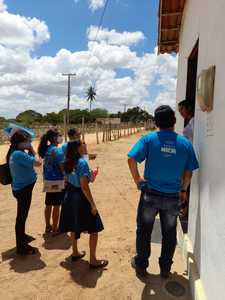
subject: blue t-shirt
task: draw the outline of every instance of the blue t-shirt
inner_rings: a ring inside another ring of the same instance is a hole
[[[63,145],[62,143],[61,150],[62,151],[64,158],[66,155],[66,154],[68,143],[64,143]]]
[[[10,157],[9,162],[10,171],[12,178],[12,189],[15,191],[20,190],[31,184],[35,182],[37,178],[37,175],[34,169],[34,167],[35,157],[30,155],[23,151],[17,150],[12,153]]]
[[[83,177],[87,177],[90,182],[91,176],[91,175],[87,161],[82,158],[80,158],[76,166],[74,166],[74,169],[72,173],[68,175],[68,182],[74,186],[76,187],[80,187],[80,178]]]
[[[64,159],[64,156],[60,148],[57,147],[53,145],[50,145],[48,148],[44,158],[44,164],[43,168],[44,172],[44,179],[47,180],[55,181],[58,180],[63,180],[64,176],[62,171],[60,169],[60,164],[62,164]]]
[[[144,177],[147,182],[148,187],[164,193],[176,193],[181,191],[181,180],[184,171],[192,171],[199,168],[197,159],[191,142],[184,137],[170,130],[162,130],[162,131],[151,133],[143,137],[136,143],[128,154],[128,156],[135,159],[139,164],[145,160],[145,166]]]

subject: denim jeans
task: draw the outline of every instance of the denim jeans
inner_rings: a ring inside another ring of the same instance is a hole
[[[150,262],[148,262],[151,252],[151,235],[153,228],[156,216],[159,212],[161,226],[162,238],[161,257],[160,255],[159,261],[160,269],[164,271],[170,271],[171,266],[173,262],[172,261],[176,246],[177,240],[176,236],[177,218],[179,214],[180,207],[179,202],[179,194],[167,194],[163,193],[153,190],[149,190],[146,192],[142,192],[138,208],[137,220],[136,243],[136,250],[137,254],[135,258],[135,262],[137,267],[143,268],[147,268]]]

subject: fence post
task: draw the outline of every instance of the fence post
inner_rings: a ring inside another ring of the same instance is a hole
[[[109,122],[109,140],[112,141],[112,133],[111,122]]]
[[[67,141],[67,125],[66,118],[66,114],[64,114],[64,137],[66,143]]]
[[[82,118],[82,139],[84,142],[85,138],[85,121],[83,116]]]
[[[99,140],[98,131],[98,124],[96,120],[96,138],[97,144],[99,144]]]

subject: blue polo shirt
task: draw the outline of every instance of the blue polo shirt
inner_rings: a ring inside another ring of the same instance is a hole
[[[151,133],[141,138],[133,147],[127,155],[139,163],[145,161],[145,166],[144,177],[147,182],[148,187],[164,193],[178,193],[181,189],[181,181],[184,171],[192,171],[199,168],[199,166],[192,144],[188,139],[170,130],[162,130],[162,131]]]
[[[91,175],[87,161],[82,158],[81,157],[78,161],[78,162],[74,168],[73,172],[70,174],[68,176],[67,174],[69,183],[76,187],[80,187],[80,178],[83,177],[87,177],[90,182],[91,176]]]
[[[48,148],[44,158],[44,164],[43,168],[44,174],[44,179],[53,181],[62,180],[64,179],[64,175],[60,169],[60,164],[62,164],[64,160],[64,156],[61,149],[53,145],[50,145]]]
[[[12,189],[15,191],[20,190],[31,184],[33,184],[37,179],[37,175],[34,169],[34,167],[35,157],[30,155],[23,151],[17,150],[12,153],[10,157],[9,162],[10,171],[12,178]]]

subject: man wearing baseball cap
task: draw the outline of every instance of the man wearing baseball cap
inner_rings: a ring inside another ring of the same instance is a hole
[[[147,275],[148,262],[151,252],[151,235],[156,216],[159,212],[161,226],[162,240],[161,254],[159,259],[160,273],[161,277],[166,278],[169,276],[172,264],[177,241],[176,236],[177,216],[178,218],[180,207],[180,201],[186,201],[186,192],[192,176],[192,172],[199,167],[197,159],[191,142],[186,138],[178,134],[174,130],[174,126],[176,122],[175,114],[171,107],[167,105],[162,105],[156,109],[154,114],[156,126],[159,128],[159,131],[148,134],[142,137],[132,148],[128,154],[128,164],[134,181],[141,193],[137,216],[136,247],[137,254],[132,260],[132,265],[136,270],[137,275],[142,276]],[[141,177],[138,170],[138,163],[145,162],[144,178]]]

